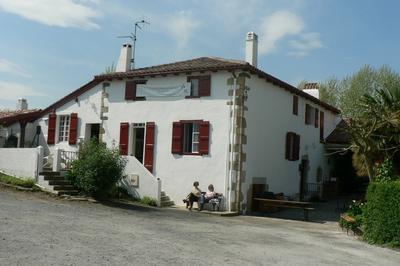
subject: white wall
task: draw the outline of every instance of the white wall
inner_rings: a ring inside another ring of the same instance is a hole
[[[130,194],[136,198],[142,198],[146,196],[156,199],[159,206],[161,198],[161,180],[155,177],[133,156],[124,156],[127,160],[126,168],[125,169],[125,173],[126,177],[120,183],[127,189]],[[137,175],[139,179],[137,187],[132,185],[131,175]]]
[[[38,153],[37,148],[0,148],[0,171],[13,176],[25,178],[37,178],[37,171]]]
[[[326,161],[324,146],[320,141],[319,135],[320,131],[319,127],[315,129],[314,124],[310,125],[305,125],[305,104],[307,103],[325,112],[324,133],[326,137],[334,128],[337,122],[336,117],[332,112],[299,96],[298,116],[292,114],[292,100],[293,94],[268,82],[253,75],[247,80],[247,84],[250,88],[247,102],[248,110],[245,114],[247,122],[247,126],[246,130],[248,142],[245,148],[247,155],[247,160],[245,164],[246,178],[242,190],[244,193],[251,190],[252,179],[255,177],[266,177],[266,182],[269,186],[269,190],[275,193],[284,192],[285,195],[294,196],[299,193],[300,181],[299,166],[302,156],[307,156],[310,163],[307,182],[311,183],[315,183],[317,170],[319,166],[323,169],[323,175],[329,175],[329,170]],[[300,143],[300,160],[296,161],[290,161],[285,159],[285,151],[286,133],[290,131],[295,132],[301,136]],[[245,193],[245,201],[247,197]]]
[[[105,114],[108,118],[104,123],[105,133],[104,140],[109,147],[119,147],[120,122],[138,123],[155,122],[154,170],[153,174],[162,181],[162,188],[176,204],[183,204],[182,200],[190,191],[194,181],[199,181],[201,189],[206,190],[209,184],[213,184],[218,192],[226,193],[225,189],[227,152],[229,137],[229,107],[226,103],[228,96],[226,81],[229,72],[220,72],[212,74],[211,87],[211,96],[194,99],[187,99],[183,97],[150,98],[145,101],[124,101],[125,87],[125,80],[113,80],[106,89],[109,96],[105,103],[109,108],[109,112]],[[210,145],[209,154],[204,156],[188,155],[175,155],[171,153],[172,122],[182,120],[200,120],[210,121]],[[86,123],[100,123],[100,109],[102,84],[99,85],[78,97],[78,101],[73,100],[56,110],[57,116],[74,112],[78,113],[78,136],[84,138]],[[152,86],[180,85],[186,82],[187,76],[182,74],[178,76],[157,77],[148,79],[147,85]],[[48,125],[47,115],[37,121],[42,128],[41,145],[46,146]],[[56,136],[56,145],[51,145],[45,149],[45,154],[56,147],[73,151],[76,147],[63,142],[57,142],[58,130]],[[194,73],[191,75],[205,75],[208,73]],[[140,182],[144,182],[142,177]]]

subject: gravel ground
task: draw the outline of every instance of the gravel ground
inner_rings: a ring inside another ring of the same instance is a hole
[[[314,223],[271,218],[242,216],[236,217],[220,217],[182,210],[150,208],[130,205],[111,205],[68,201],[48,196],[42,193],[20,192],[0,187],[0,265],[167,265],[308,265],[400,265],[400,252],[393,250],[369,245],[343,233],[335,223]]]

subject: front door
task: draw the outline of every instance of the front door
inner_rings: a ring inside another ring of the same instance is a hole
[[[136,157],[136,159],[142,163],[143,163],[144,148],[145,132],[145,125],[143,124],[134,124],[133,131],[132,151],[132,155]]]

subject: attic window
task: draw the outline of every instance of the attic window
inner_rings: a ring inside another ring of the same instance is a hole
[[[199,95],[199,80],[200,79],[194,78],[190,80],[191,85],[190,96],[193,97],[198,97]]]
[[[190,96],[185,97],[187,98],[195,98],[207,96],[210,96],[211,92],[211,76],[209,75],[205,75],[203,76],[191,76],[187,77],[187,82],[191,82],[191,87]]]

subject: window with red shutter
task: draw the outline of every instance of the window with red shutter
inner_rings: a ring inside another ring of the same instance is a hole
[[[52,114],[49,114],[48,126],[48,130],[47,143],[51,145],[54,144],[55,144],[55,140],[56,126],[57,115],[54,113],[50,113]]]
[[[77,113],[71,113],[70,120],[69,137],[69,144],[72,145],[76,145],[77,141],[77,137],[78,123],[78,117]]]
[[[320,141],[324,141],[324,112],[321,111],[320,114]]]
[[[317,108],[315,108],[315,115],[314,119],[315,123],[313,124],[315,124],[315,128],[318,128],[319,124],[319,109]]]
[[[191,82],[191,87],[190,96],[185,97],[187,98],[196,98],[200,97],[209,96],[211,95],[211,78],[210,74],[205,76],[191,76],[187,77],[187,82]]]
[[[200,134],[199,145],[199,153],[202,154],[208,154],[209,152],[209,141],[210,129],[210,125],[208,121],[204,121],[200,123],[200,131],[199,129]]]
[[[286,142],[285,149],[286,147],[285,153],[285,157],[287,160],[294,161],[299,160],[300,146],[300,135],[297,134],[293,132],[288,132],[286,135]]]
[[[294,95],[293,96],[293,106],[292,110],[293,109],[292,111],[294,115],[298,115],[298,100],[299,100],[298,96]]]
[[[173,122],[172,135],[172,147],[171,152],[174,154],[182,154],[183,152],[183,124],[180,122]]]
[[[125,100],[135,100],[136,94],[136,83],[133,81],[127,81],[125,85]]]
[[[209,96],[211,95],[211,76],[209,75],[207,76],[201,76],[199,86],[199,95],[200,97]]]
[[[119,143],[120,155],[128,155],[128,151],[129,135],[129,123],[124,122],[126,123],[120,123],[120,141]]]
[[[135,80],[133,81],[127,81],[125,85],[125,100],[133,100],[131,101],[139,100],[143,100],[146,98],[142,97],[138,97],[136,96],[137,86],[139,84],[146,84],[147,81],[145,80]]]
[[[146,130],[145,147],[144,166],[151,172],[153,172],[154,158],[154,154],[155,134],[155,123],[153,122],[147,122],[146,125]]]

